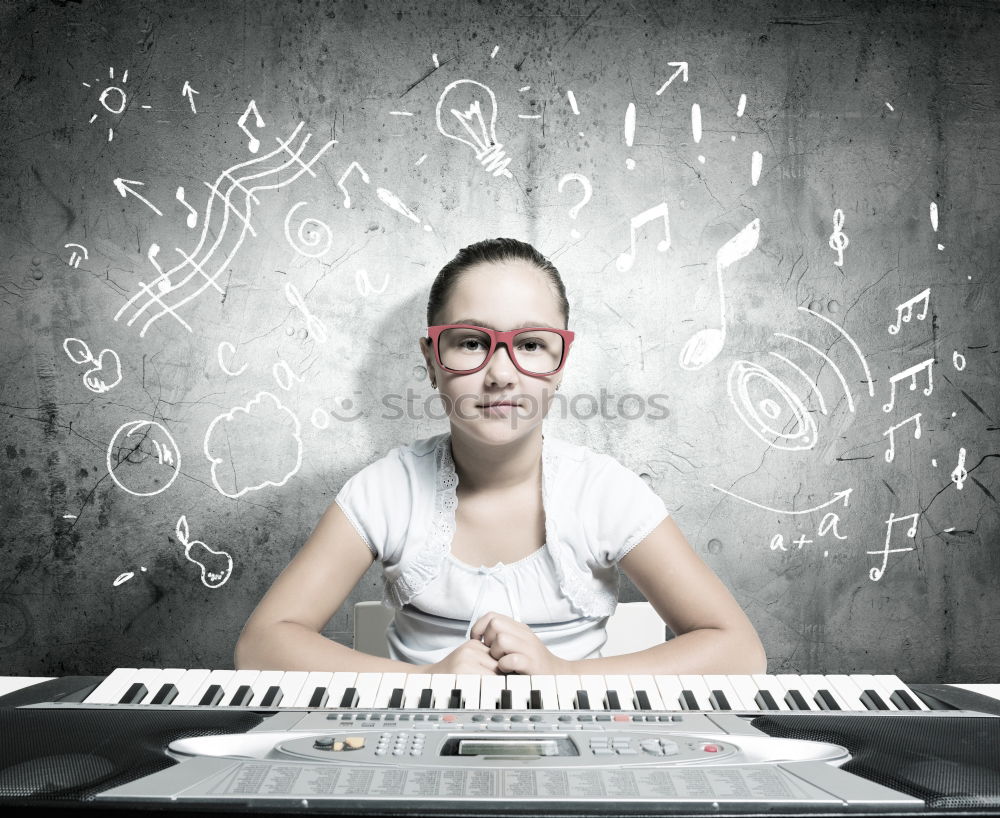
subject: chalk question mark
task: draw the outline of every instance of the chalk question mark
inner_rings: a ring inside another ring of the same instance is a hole
[[[563,176],[558,183],[558,189],[561,194],[567,182],[574,181],[578,182],[583,188],[583,198],[575,205],[568,212],[570,218],[575,219],[581,210],[590,200],[592,196],[592,187],[588,178],[582,174],[576,173],[571,173]],[[580,238],[580,233],[574,228],[571,232],[571,238]]]

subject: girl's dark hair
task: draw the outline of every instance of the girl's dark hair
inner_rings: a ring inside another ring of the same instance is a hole
[[[462,273],[480,263],[520,260],[530,263],[547,275],[550,284],[556,293],[564,320],[564,328],[568,328],[569,306],[564,285],[557,269],[549,260],[530,244],[511,238],[495,238],[477,242],[462,249],[440,270],[431,287],[427,307],[427,326],[436,325],[436,318],[443,308]]]

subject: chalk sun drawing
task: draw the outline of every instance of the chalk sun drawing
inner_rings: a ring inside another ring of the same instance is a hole
[[[207,587],[213,589],[220,587],[226,583],[232,574],[233,562],[231,555],[226,552],[215,549],[198,540],[190,540],[190,533],[186,516],[182,515],[177,521],[175,533],[179,541],[185,548],[185,557],[190,561],[199,566],[201,582]]]
[[[484,84],[470,79],[462,79],[450,83],[442,93],[436,107],[436,121],[438,129],[444,136],[467,145],[473,149],[476,158],[486,171],[496,177],[502,176],[513,178],[508,167],[512,160],[506,156],[502,144],[497,141],[496,132],[497,107],[495,93]],[[441,115],[445,108],[451,117]]]
[[[295,414],[281,403],[275,395],[269,392],[260,392],[244,406],[239,406],[217,416],[208,426],[204,440],[203,451],[211,466],[212,483],[220,494],[234,499],[252,491],[258,491],[269,486],[281,487],[301,468],[303,447],[300,422]],[[287,444],[283,463],[274,458],[262,463],[257,456],[260,440],[279,440],[278,435],[287,433]],[[231,485],[223,486],[221,471]]]
[[[163,425],[155,421],[135,420],[124,424],[118,428],[112,437],[106,456],[107,469],[115,484],[131,495],[143,497],[154,496],[166,490],[173,483],[180,471],[181,459],[180,451],[170,433]]]
[[[120,79],[118,85],[113,84],[105,87],[100,94],[98,102],[107,113],[113,116],[120,116],[128,106],[128,98],[124,87],[128,80],[128,70],[125,70]],[[108,131],[108,142],[114,141],[114,128],[109,126]],[[115,81],[115,67],[109,67],[109,80]],[[98,118],[100,114],[94,113],[88,121],[92,125]],[[146,105],[140,105],[142,109],[149,110],[152,106]],[[91,84],[84,82],[83,87],[92,88]],[[102,83],[98,77],[94,82]]]

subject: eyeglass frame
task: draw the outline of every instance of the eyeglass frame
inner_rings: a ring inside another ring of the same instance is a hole
[[[429,325],[427,331],[438,365],[446,371],[455,374],[473,374],[484,368],[491,360],[498,346],[503,345],[507,348],[509,358],[517,370],[523,374],[532,377],[548,377],[561,371],[565,366],[571,344],[576,336],[573,331],[549,327],[528,327],[507,331],[498,331],[482,326],[466,324]],[[490,339],[490,347],[482,364],[475,369],[465,370],[457,370],[445,366],[441,359],[438,339],[442,332],[448,329],[460,329],[460,328],[476,330],[486,333]],[[513,343],[516,336],[524,332],[543,331],[558,333],[563,339],[562,357],[558,368],[546,373],[529,372],[520,366],[513,351]]]

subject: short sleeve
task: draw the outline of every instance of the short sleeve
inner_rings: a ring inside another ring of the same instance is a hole
[[[380,560],[384,560],[391,553],[408,521],[409,511],[407,504],[410,495],[407,489],[408,480],[399,449],[394,449],[382,458],[367,466],[348,479],[335,497],[335,501],[374,555]]]
[[[599,510],[596,528],[596,558],[599,564],[606,567],[616,564],[636,545],[640,542],[670,514],[663,501],[642,478],[609,456],[603,469],[599,471],[593,487],[599,494],[593,496]]]

